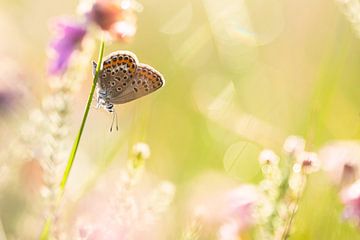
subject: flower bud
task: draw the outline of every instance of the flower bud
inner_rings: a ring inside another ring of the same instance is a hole
[[[298,136],[290,136],[288,137],[287,137],[284,143],[283,148],[286,153],[290,155],[295,155],[305,150],[305,140],[302,138]]]

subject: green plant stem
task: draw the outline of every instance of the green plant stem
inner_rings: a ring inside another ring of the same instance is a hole
[[[78,148],[82,135],[86,122],[90,109],[91,104],[95,90],[100,70],[103,56],[105,43],[102,38],[100,45],[100,47],[95,75],[93,79],[93,83],[91,89],[87,102],[79,131],[76,137],[71,150],[65,170],[62,179],[60,183],[60,187],[58,197],[56,203],[57,207],[65,191],[66,184],[68,180],[76,155]],[[46,240],[49,238],[50,228],[51,230],[52,221],[51,217],[48,217],[44,225],[42,232],[40,236],[40,240]]]
[[[73,145],[67,164],[66,168],[63,175],[62,180],[60,184],[60,195],[63,195],[70,172],[76,155],[77,151],[81,138],[85,125],[88,115],[93,97],[95,90],[97,82],[103,56],[104,48],[104,42],[102,39],[100,46],[99,55],[96,69],[96,73],[93,79],[93,83],[87,102],[85,110],[81,124],[79,131]]]
[[[282,201],[286,194],[289,188],[289,180],[291,171],[291,167],[294,160],[290,155],[286,162],[286,165],[284,170],[282,179],[279,186],[279,192],[275,200],[275,207],[273,211],[269,217],[267,221],[267,227],[270,231],[271,234],[274,234],[274,221],[275,219],[278,215],[277,208],[279,203]]]

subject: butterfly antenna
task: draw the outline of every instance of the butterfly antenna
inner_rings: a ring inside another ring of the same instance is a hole
[[[111,125],[110,130],[110,132],[112,132],[114,121],[116,115],[115,112],[113,112],[113,116]]]
[[[115,113],[115,109],[114,108],[114,112],[116,120],[116,129],[118,132],[118,117],[116,111]]]

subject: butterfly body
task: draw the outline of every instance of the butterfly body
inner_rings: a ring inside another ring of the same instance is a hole
[[[123,104],[147,95],[155,91],[163,86],[165,82],[164,78],[160,73],[150,66],[139,62],[135,54],[127,51],[118,51],[112,53],[104,58],[101,69],[98,76],[98,80],[96,92],[97,92],[97,102],[98,106],[102,107],[108,111],[113,113],[114,104]],[[93,74],[95,71],[97,64],[93,62]]]

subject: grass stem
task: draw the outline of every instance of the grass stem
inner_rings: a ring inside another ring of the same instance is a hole
[[[93,83],[91,89],[87,102],[82,120],[81,125],[72,147],[68,160],[60,185],[58,197],[56,202],[56,206],[58,206],[63,195],[65,191],[66,184],[68,180],[75,158],[82,135],[86,122],[89,113],[97,82],[101,66],[104,50],[105,43],[102,38],[100,45],[100,47],[95,75],[93,79]],[[43,228],[40,236],[40,240],[48,240],[50,231],[51,230],[52,220],[51,216],[49,216],[46,221]]]
[[[62,196],[65,190],[66,184],[73,164],[81,138],[85,125],[88,115],[93,97],[95,90],[102,61],[104,49],[104,42],[102,39],[100,46],[99,54],[97,64],[98,62],[96,69],[96,73],[93,79],[93,83],[91,89],[87,102],[84,113],[80,128],[76,138],[73,144],[73,146],[68,159],[67,165],[64,172],[60,185],[60,195]]]

